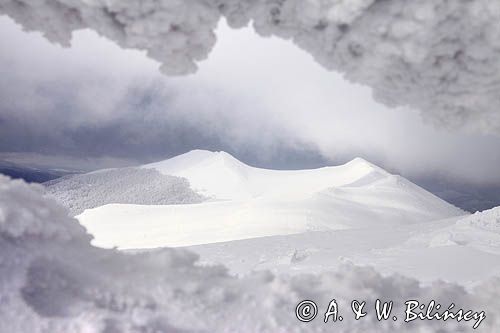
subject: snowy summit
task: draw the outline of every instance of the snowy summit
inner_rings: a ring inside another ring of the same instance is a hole
[[[302,233],[307,231],[338,230],[375,226],[382,227],[426,222],[464,214],[461,210],[447,203],[405,179],[391,174],[363,159],[357,158],[343,165],[306,170],[269,170],[248,166],[227,153],[196,150],[170,159],[137,168],[144,170],[155,170],[167,177],[180,177],[188,180],[191,190],[208,200],[194,203],[144,205],[116,202],[85,210],[77,219],[95,236],[94,244],[102,247],[137,248],[151,248],[169,246],[185,246],[259,237]]]

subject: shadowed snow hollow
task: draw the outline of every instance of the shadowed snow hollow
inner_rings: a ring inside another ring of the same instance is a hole
[[[192,190],[212,199],[203,203],[184,205],[151,205],[111,204],[87,210],[77,218],[95,237],[95,245],[106,247],[135,248],[150,248],[166,246],[184,246],[267,236],[292,234],[310,231],[350,229],[376,226],[380,227],[430,221],[465,214],[461,211],[401,177],[392,175],[377,166],[358,158],[344,165],[310,170],[271,170],[255,168],[244,164],[227,153],[196,150],[165,161],[147,165],[141,168],[154,169],[165,175],[187,178]]]

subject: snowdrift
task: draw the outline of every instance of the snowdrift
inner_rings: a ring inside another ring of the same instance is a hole
[[[311,274],[292,277],[274,275],[268,272],[260,272],[238,278],[229,275],[223,266],[201,267],[196,263],[197,256],[177,248],[138,254],[130,254],[92,247],[90,243],[91,238],[75,219],[68,217],[67,212],[51,198],[43,196],[43,188],[0,176],[0,318],[2,332],[30,333],[117,332],[330,332],[333,324],[337,332],[393,332],[397,330],[425,332],[458,332],[471,331],[472,323],[422,321],[406,324],[401,320],[394,322],[378,322],[372,313],[358,322],[346,313],[352,298],[364,299],[370,302],[378,298],[395,300],[395,308],[402,309],[400,302],[407,299],[437,300],[443,304],[454,303],[467,309],[486,310],[487,318],[480,326],[481,332],[495,332],[500,324],[499,312],[500,279],[496,278],[481,283],[468,292],[462,286],[444,282],[435,282],[426,286],[420,285],[418,281],[400,276],[382,276],[372,269],[346,265],[331,273]],[[326,325],[319,318],[311,323],[300,323],[296,320],[294,310],[299,301],[308,298],[313,299],[324,309],[333,297],[346,312],[344,321]],[[484,219],[491,219],[486,213]]]
[[[94,244],[103,247],[118,247],[122,249],[151,248],[166,246],[185,246],[259,237],[302,233],[309,231],[343,230],[356,228],[397,226],[404,224],[421,223],[465,214],[464,212],[401,177],[393,175],[366,161],[358,158],[344,165],[310,170],[270,170],[251,167],[239,161],[227,153],[196,150],[161,162],[143,166],[140,170],[156,170],[164,175],[187,179],[191,188],[200,195],[212,199],[195,205],[136,205],[112,204],[86,210],[76,218],[95,236]],[[148,185],[144,184],[141,189],[146,190]]]
[[[457,246],[468,247],[496,255],[500,255],[500,207],[499,207],[482,212],[478,212],[465,218],[461,219],[455,224],[431,234],[426,234],[420,237],[414,237],[411,239],[412,243],[417,244],[420,242],[431,247],[450,246]]]
[[[347,263],[373,267],[382,274],[400,274],[413,277],[422,282],[429,282],[439,279],[471,286],[486,278],[500,275],[500,207],[465,217],[457,217],[431,222],[384,227],[371,227],[332,231],[310,232],[292,235],[266,237],[194,246],[188,248],[199,254],[203,263],[208,264],[223,263],[233,274],[244,275],[256,270],[270,270],[276,273],[299,274],[315,272],[319,273],[336,269]]]

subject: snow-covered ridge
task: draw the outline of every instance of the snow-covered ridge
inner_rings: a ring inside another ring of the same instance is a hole
[[[183,246],[268,236],[293,234],[317,230],[337,230],[378,226],[377,227],[426,222],[465,214],[461,210],[447,203],[401,177],[393,175],[359,157],[343,165],[307,170],[269,170],[248,166],[227,153],[196,150],[165,161],[141,166],[146,169],[154,169],[165,175],[187,178],[192,189],[212,200],[194,205],[134,205],[112,204],[87,210],[77,218],[95,237],[95,244],[106,247],[117,246],[121,248],[147,248],[167,246]]]
[[[187,178],[193,189],[213,198],[221,200],[234,200],[249,199],[264,196],[273,196],[286,197],[295,196],[306,197],[331,187],[364,185],[386,177],[391,174],[361,158],[356,158],[344,165],[304,170],[277,170],[256,168],[245,164],[226,152],[212,152],[204,150],[194,150],[167,160],[143,166],[143,168],[153,168],[166,175],[172,175]]]

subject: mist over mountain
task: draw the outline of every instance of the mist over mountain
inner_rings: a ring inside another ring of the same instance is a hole
[[[0,173],[10,177],[14,179],[22,179],[28,182],[38,183],[42,183],[62,177],[66,175],[72,174],[72,172],[68,171],[46,168],[39,168],[31,167],[6,161],[0,161]]]

